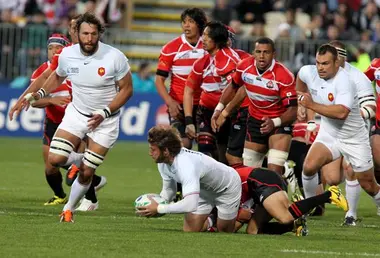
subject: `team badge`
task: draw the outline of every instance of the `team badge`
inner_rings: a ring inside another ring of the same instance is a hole
[[[328,95],[328,99],[331,103],[334,99],[334,95],[331,93],[329,93]]]
[[[104,67],[100,67],[99,69],[98,67],[98,73],[101,77],[102,76],[105,74],[105,68]]]
[[[267,88],[272,89],[274,86],[272,81],[268,81],[268,83],[266,85]]]

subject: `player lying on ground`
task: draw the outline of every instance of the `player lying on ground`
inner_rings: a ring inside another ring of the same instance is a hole
[[[149,217],[154,216],[158,213],[162,214],[171,213],[185,213],[183,229],[186,232],[197,232],[206,231],[207,227],[207,219],[213,208],[216,207],[218,212],[217,225],[218,231],[231,233],[234,232],[236,216],[238,212],[241,194],[241,182],[238,173],[232,168],[221,163],[206,155],[199,152],[189,150],[183,147],[178,130],[174,128],[157,126],[150,129],[148,133],[149,151],[150,155],[158,165],[158,169],[163,179],[163,187],[160,195],[168,201],[173,200],[176,192],[176,183],[182,183],[183,198],[180,202],[169,204],[157,204],[152,198],[150,205],[138,208],[137,213],[142,216]]]
[[[284,180],[276,172],[262,168],[255,168],[243,166],[235,167],[241,177],[242,187],[242,193],[241,204],[248,203],[251,198],[254,204],[253,209],[253,213],[250,212],[251,207],[244,207],[240,210],[236,225],[236,230],[240,229],[243,223],[248,223],[246,231],[249,234],[282,234],[288,232],[294,231],[297,236],[307,235],[307,230],[305,222],[304,215],[308,214],[314,208],[325,203],[332,203],[346,211],[348,210],[348,204],[340,189],[336,186],[332,186],[322,194],[293,203],[289,201],[287,193],[287,188]],[[276,219],[279,222],[269,222],[272,218]]]

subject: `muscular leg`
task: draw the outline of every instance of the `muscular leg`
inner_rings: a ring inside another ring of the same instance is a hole
[[[257,143],[248,141],[245,141],[244,149],[243,154],[243,161],[245,166],[256,167],[261,167],[262,165],[263,160],[268,150],[267,145]]]
[[[374,173],[374,169],[372,168],[368,170],[363,172],[355,172],[355,175],[359,182],[361,187],[371,196],[372,196],[377,206],[380,206],[380,188],[375,178]]]
[[[45,166],[45,176],[48,183],[54,193],[54,195],[60,198],[65,198],[66,196],[62,186],[62,176],[59,170],[59,168],[55,167],[52,166],[48,161],[49,150],[50,146],[46,145],[43,145],[43,155]]]
[[[290,148],[292,136],[287,134],[274,134],[269,137],[269,143],[268,164],[268,169],[269,169],[276,172],[280,175],[284,174],[283,173],[284,165],[288,157],[288,153]]]
[[[50,164],[54,167],[59,167],[65,165],[71,152],[80,144],[81,140],[81,139],[74,135],[68,132],[61,129],[58,129],[54,136],[52,141],[50,145],[50,148],[48,158],[48,163]]]
[[[332,161],[332,154],[328,148],[323,144],[319,142],[314,142],[311,147],[305,159],[303,166],[302,178],[303,184],[304,193],[306,198],[316,195],[318,184],[318,178],[317,171],[321,169],[323,165],[324,165]]]
[[[186,213],[184,218],[183,231],[186,232],[203,232],[207,230],[207,223],[205,223],[209,215],[210,214],[200,214]]]
[[[321,168],[321,174],[323,177],[327,185],[339,185],[343,180],[343,167],[342,169],[343,163],[343,157],[341,157],[325,165]]]
[[[361,188],[358,180],[356,179],[355,174],[350,164],[344,161],[343,160],[342,166],[343,164],[343,169],[346,176],[346,197],[349,205],[349,209],[345,216],[346,217],[352,217],[357,220],[357,206],[359,201],[361,190]]]
[[[88,148],[85,152],[84,160],[80,167],[79,175],[72,185],[70,194],[68,202],[64,207],[64,211],[68,210],[73,211],[74,207],[78,202],[85,194],[88,190],[90,186],[93,176],[97,167],[102,164],[104,157],[107,153],[109,149],[100,145],[95,142],[89,137]]]

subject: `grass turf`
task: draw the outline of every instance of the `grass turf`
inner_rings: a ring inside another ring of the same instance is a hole
[[[148,155],[148,144],[120,142],[111,150],[104,163],[98,170],[98,174],[107,176],[108,184],[98,194],[100,209],[94,212],[74,214],[75,224],[58,223],[62,206],[46,206],[42,204],[50,198],[52,194],[44,178],[41,141],[36,139],[0,138],[1,165],[0,204],[0,257],[160,257],[327,257],[380,257],[380,217],[376,216],[376,209],[371,199],[363,193],[359,205],[359,216],[364,220],[355,227],[340,227],[344,212],[329,204],[325,217],[308,219],[309,237],[298,238],[291,234],[279,236],[249,236],[241,233],[235,234],[205,233],[182,233],[182,215],[167,215],[161,218],[149,219],[136,217],[132,205],[136,197],[143,193],[160,192],[161,182],[156,166]],[[65,187],[66,193],[70,190]]]

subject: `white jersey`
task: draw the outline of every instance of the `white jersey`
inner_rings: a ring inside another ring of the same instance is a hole
[[[94,110],[106,108],[117,94],[118,90],[116,83],[126,75],[130,69],[127,59],[123,53],[117,49],[101,42],[100,41],[98,49],[92,56],[86,56],[81,53],[79,43],[63,49],[59,57],[58,66],[56,70],[57,76],[66,77],[72,82],[73,105],[79,112],[90,115]]]
[[[368,78],[363,72],[358,69],[347,62],[345,62],[345,65],[344,70],[348,72],[350,80],[354,83],[357,92],[359,104],[361,106],[367,104],[364,102],[371,101],[375,101],[374,92],[371,81]]]
[[[329,118],[321,115],[321,122],[320,131],[324,130],[332,136],[339,139],[346,139],[354,137],[359,132],[366,131],[364,121],[361,116],[358,101],[358,97],[356,87],[350,79],[350,75],[342,68],[340,68],[337,74],[332,78],[328,80],[321,79],[318,74],[317,69],[315,65],[306,65],[301,68],[298,74],[300,80],[306,84],[312,97],[314,102],[325,105],[343,105],[348,108],[350,112],[347,118],[343,120]]]
[[[202,153],[182,148],[179,154],[175,156],[173,164],[171,165],[164,163],[158,163],[158,169],[164,181],[174,181],[182,184],[182,188],[183,196],[200,193],[201,190],[212,192],[217,194],[226,190],[238,180],[240,183],[240,178],[237,172],[233,168],[221,163]]]

